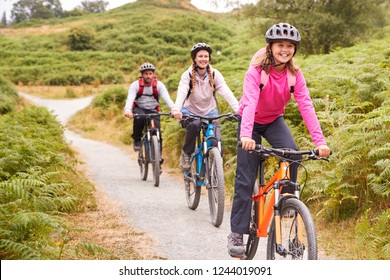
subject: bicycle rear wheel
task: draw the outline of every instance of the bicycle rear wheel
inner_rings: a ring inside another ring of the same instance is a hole
[[[160,178],[160,153],[159,142],[156,135],[152,135],[151,140],[151,161],[153,170],[153,174],[154,186],[158,187],[159,186]]]
[[[211,219],[213,226],[219,227],[223,221],[224,209],[224,182],[223,163],[222,158],[220,152],[218,148],[211,148],[209,152],[209,158],[208,156],[209,166],[209,175],[208,196],[209,206]]]
[[[197,173],[198,158],[196,155],[191,162],[191,167],[189,171],[185,171],[184,174],[185,190],[185,194],[188,206],[190,209],[194,210],[198,207],[200,199],[201,191],[201,186],[198,186],[198,181],[199,177]]]
[[[146,180],[148,175],[148,169],[149,157],[147,141],[146,142],[143,138],[141,148],[138,154],[138,162],[140,169],[140,175],[142,180]]]
[[[267,259],[272,260],[317,260],[317,241],[314,224],[309,210],[303,202],[295,198],[291,198],[283,201],[280,220],[281,220],[281,229],[282,247],[277,253],[275,231],[275,221],[272,222],[268,236],[267,245]]]

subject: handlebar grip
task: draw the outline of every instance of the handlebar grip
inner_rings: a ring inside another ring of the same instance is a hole
[[[319,150],[314,150],[314,153],[317,157],[319,154]],[[330,154],[328,155],[332,155],[332,150],[330,150]]]

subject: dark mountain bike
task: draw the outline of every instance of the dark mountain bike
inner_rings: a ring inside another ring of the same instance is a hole
[[[205,122],[197,137],[195,151],[191,157],[191,167],[189,171],[184,171],[185,194],[189,209],[195,210],[199,204],[202,186],[206,187],[208,193],[208,197],[211,220],[214,226],[219,227],[223,220],[225,199],[224,184],[224,176],[221,141],[216,138],[215,131],[215,126],[213,121],[223,118],[230,120],[237,119],[234,114],[230,113],[212,117],[201,116],[192,114],[182,117],[187,121],[194,119],[199,119]],[[210,145],[213,139],[217,146]]]
[[[147,180],[149,167],[149,162],[152,166],[154,186],[158,187],[160,181],[161,167],[160,165],[162,160],[161,153],[161,138],[159,129],[155,126],[154,122],[153,117],[160,116],[172,116],[168,113],[152,113],[148,114],[134,114],[134,118],[146,118],[146,124],[144,130],[142,141],[141,148],[138,153],[138,162],[140,169],[141,180]]]

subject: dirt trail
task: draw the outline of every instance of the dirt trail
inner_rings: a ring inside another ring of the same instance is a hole
[[[69,100],[48,100],[21,93],[22,96],[36,104],[47,107],[65,127],[65,136],[75,150],[79,152],[84,159],[88,168],[90,180],[111,199],[117,202],[118,207],[127,213],[126,221],[138,231],[145,232],[154,239],[156,246],[156,255],[169,259],[182,260],[231,260],[226,247],[227,239],[230,229],[229,223],[230,213],[230,208],[226,207],[223,224],[216,229],[210,222],[207,195],[202,193],[200,205],[195,211],[190,210],[187,206],[184,194],[184,186],[180,181],[163,173],[161,177],[159,187],[154,187],[151,177],[146,181],[140,180],[138,163],[124,151],[117,147],[96,141],[83,138],[79,135],[66,129],[66,122],[70,116],[89,105],[92,99],[91,97]],[[257,255],[257,259],[265,259],[265,241],[262,240]]]

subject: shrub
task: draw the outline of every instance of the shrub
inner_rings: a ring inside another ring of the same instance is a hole
[[[108,89],[104,91],[99,95],[94,98],[92,102],[92,106],[102,109],[106,110],[112,106],[113,105],[121,110],[124,108],[126,99],[127,97],[127,90],[122,87],[114,87]]]
[[[16,105],[18,98],[18,97],[17,93],[12,84],[8,80],[1,76],[0,77],[0,114],[5,114],[10,112],[13,111]]]
[[[95,49],[95,34],[92,30],[82,27],[75,27],[70,30],[68,35],[67,38],[67,45],[71,51],[76,51],[91,50]]]

